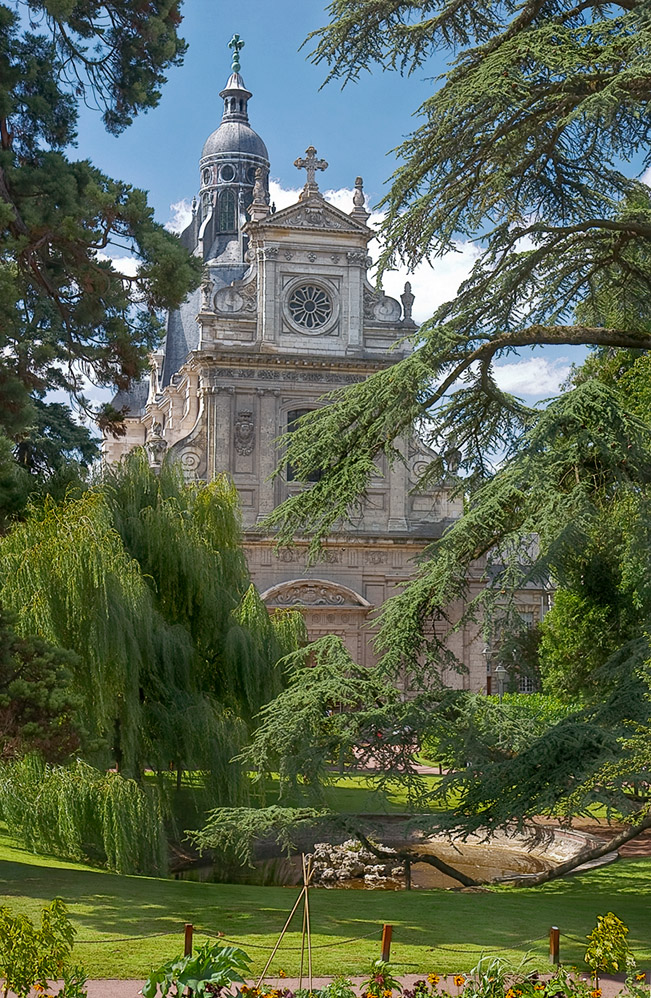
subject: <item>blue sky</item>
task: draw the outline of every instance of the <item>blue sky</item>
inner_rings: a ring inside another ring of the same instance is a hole
[[[309,61],[310,42],[299,52],[307,35],[328,21],[324,4],[314,0],[185,0],[182,33],[189,45],[183,66],[171,70],[158,107],[139,118],[117,139],[104,131],[99,113],[84,109],[80,122],[77,155],[89,158],[105,172],[147,190],[159,222],[178,221],[198,188],[198,161],[204,140],[219,123],[223,106],[218,94],[229,76],[231,53],[226,44],[236,31],[246,42],[241,56],[243,77],[254,96],[249,106],[251,123],[264,139],[270,153],[272,186],[279,206],[293,201],[302,181],[292,162],[311,143],[330,164],[326,174],[318,176],[322,189],[331,191],[330,198],[345,208],[356,176],[362,174],[371,207],[378,202],[396,162],[391,151],[416,124],[413,114],[436,86],[434,78],[445,69],[443,61],[433,62],[408,78],[376,69],[342,90],[337,82],[321,88],[327,69]],[[506,362],[499,378],[505,388],[530,400],[556,392],[572,360],[580,362],[584,349],[546,348]],[[424,320],[438,303],[450,297],[470,267],[475,251],[468,243],[432,269],[424,263],[412,279],[416,296],[415,319]],[[401,273],[385,278],[388,294],[399,294],[407,274]]]

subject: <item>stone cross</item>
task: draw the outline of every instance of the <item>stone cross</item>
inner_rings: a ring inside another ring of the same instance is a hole
[[[318,186],[315,179],[316,170],[324,170],[329,166],[325,160],[316,158],[316,149],[312,145],[307,148],[305,158],[297,158],[293,165],[298,169],[305,169],[307,174],[307,180],[300,198],[305,198],[311,195],[319,192]]]
[[[232,72],[239,73],[241,68],[240,61],[240,50],[244,47],[245,43],[242,39],[241,41],[239,34],[234,34],[227,46],[233,50],[232,65]]]

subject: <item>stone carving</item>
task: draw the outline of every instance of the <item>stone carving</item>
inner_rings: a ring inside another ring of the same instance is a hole
[[[269,213],[269,195],[267,181],[267,171],[262,167],[257,167],[255,171],[255,180],[253,192],[253,199],[249,209],[249,216],[254,221],[259,221],[265,218]]]
[[[156,420],[153,424],[145,446],[152,468],[157,469],[161,466],[168,444],[162,435],[162,424]]]
[[[201,456],[199,452],[195,450],[187,449],[182,451],[179,457],[181,467],[184,473],[189,476],[194,475],[198,470],[201,460]]]
[[[278,560],[284,563],[294,563],[303,561],[303,556],[304,552],[293,548],[284,548],[275,553]]]
[[[313,263],[315,262],[317,258],[317,254],[315,252],[311,251],[312,252],[308,252],[307,257],[309,262]]]
[[[341,254],[336,252],[332,252],[330,256],[331,259],[334,264],[340,263],[339,262]]]
[[[294,253],[293,252],[289,250],[285,250],[284,255],[284,256],[287,261],[291,261],[294,255]]]
[[[254,370],[243,368],[236,369],[232,368],[213,368],[210,375],[214,378],[219,377],[230,379],[253,379],[267,381],[290,381],[313,382],[332,384],[356,384],[364,381],[364,376],[344,373],[338,374],[316,371],[272,370],[262,369]],[[212,390],[216,391],[221,387],[212,385]]]
[[[304,159],[300,157],[295,160],[294,165],[299,170],[306,169],[307,179],[304,187],[299,198],[305,200],[314,195],[319,195],[319,190],[315,176],[317,170],[322,171],[326,170],[328,166],[328,162],[322,159],[317,159],[317,152],[314,146],[310,145],[306,150],[306,155]]]
[[[237,290],[233,287],[229,286],[221,289],[216,293],[214,302],[217,312],[234,313],[241,311],[244,306],[244,300]]]
[[[365,206],[365,196],[363,190],[363,181],[362,177],[357,177],[355,181],[355,191],[353,197],[353,210],[350,215],[365,224],[370,215]]]
[[[347,259],[349,264],[354,265],[365,266],[367,256],[365,251],[361,250],[362,251],[350,251],[346,253]]]
[[[368,551],[365,560],[367,564],[379,565],[387,563],[388,557],[387,552],[383,551]]]
[[[322,585],[305,583],[290,587],[276,595],[274,602],[281,605],[325,605],[338,606],[345,605],[346,599],[343,593]]]
[[[245,284],[237,283],[221,289],[215,294],[214,302],[217,313],[234,314],[241,312],[255,312],[257,308],[257,281],[254,279]]]
[[[324,205],[303,205],[296,209],[289,211],[288,215],[274,220],[274,224],[281,224],[288,228],[328,229],[337,230],[352,230],[352,226],[348,226]]]
[[[396,322],[400,320],[401,310],[399,303],[395,300],[365,285],[363,294],[364,306],[364,318],[371,321],[390,322]]]
[[[252,453],[254,445],[254,434],[255,426],[253,418],[253,414],[251,410],[241,410],[237,415],[235,426],[235,433],[234,444],[236,452],[242,456],[247,456]]]
[[[265,248],[264,253],[265,259],[274,259],[278,256],[279,248],[276,246],[269,246]]]
[[[320,561],[330,564],[340,564],[342,560],[342,553],[341,551],[324,548],[321,552],[319,556]]]
[[[210,278],[209,274],[204,274],[201,286],[201,311],[212,311],[212,304],[211,299],[214,283]]]
[[[412,310],[415,297],[412,292],[410,282],[406,280],[403,293],[400,297],[403,305],[403,315],[404,321],[412,321]]]

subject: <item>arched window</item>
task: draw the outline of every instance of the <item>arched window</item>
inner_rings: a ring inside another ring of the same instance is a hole
[[[296,429],[299,419],[313,410],[309,408],[301,408],[288,411],[287,416],[287,432],[291,433]],[[287,482],[295,481],[295,471],[291,464],[287,463]],[[321,476],[321,471],[316,471],[311,473],[308,479],[309,482],[316,482],[320,480]]]
[[[221,192],[219,199],[219,231],[224,232],[233,232],[237,230],[236,221],[236,203],[235,192],[231,189],[227,189]]]

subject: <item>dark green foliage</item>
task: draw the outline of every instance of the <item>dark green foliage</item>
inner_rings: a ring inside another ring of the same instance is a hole
[[[0,767],[0,814],[11,830],[29,849],[77,860],[87,859],[120,873],[165,873],[167,866],[167,851],[160,795],[156,788],[143,787],[115,772],[103,773],[79,760],[67,766],[48,766],[37,756],[29,756]]]
[[[72,671],[80,666],[73,653],[64,651],[39,638],[20,638],[14,629],[12,617],[0,605],[0,760],[5,761],[36,749],[49,761],[61,761],[79,746],[79,732],[74,719],[80,701],[71,688]]]
[[[515,453],[537,416],[518,400],[498,389],[491,364],[516,349],[548,343],[591,344],[608,348],[649,349],[651,322],[651,194],[645,184],[627,176],[621,163],[639,154],[641,169],[649,163],[651,124],[647,107],[651,84],[646,64],[651,28],[646,2],[565,4],[564,0],[490,5],[448,0],[334,0],[327,7],[330,23],[312,36],[313,58],[329,66],[329,78],[349,82],[376,64],[408,74],[425,68],[434,52],[449,54],[451,61],[433,93],[419,109],[418,127],[397,150],[400,162],[384,202],[382,270],[398,258],[411,265],[450,251],[460,236],[475,239],[482,249],[472,273],[454,299],[442,305],[414,336],[414,355],[331,398],[334,404],[308,416],[288,441],[287,459],[305,483],[319,469],[325,473],[313,487],[292,498],[268,520],[286,541],[300,530],[321,539],[347,514],[365,491],[378,454],[394,456],[400,436],[420,420],[424,438],[437,452],[421,479],[423,483],[441,479],[447,453],[458,452],[464,489],[476,489],[495,472],[495,456]]]
[[[558,699],[544,694],[518,694],[506,693],[502,698],[461,691],[451,701],[447,710],[439,712],[434,733],[422,741],[422,753],[426,758],[443,763],[447,769],[464,769],[469,762],[484,764],[516,756],[546,734],[548,730],[568,716],[580,712],[579,704],[569,705]]]
[[[103,766],[117,763],[121,773],[139,778],[146,766],[161,774],[172,765],[179,771],[197,769],[206,773],[207,802],[233,804],[246,800],[248,789],[241,767],[231,761],[245,742],[248,718],[283,688],[283,674],[276,664],[280,654],[298,647],[305,629],[299,613],[285,616],[279,629],[268,620],[250,581],[241,549],[235,488],[223,477],[206,486],[186,484],[179,469],[170,464],[157,477],[148,466],[145,454],[136,453],[108,474],[105,482],[57,504],[50,497],[31,509],[28,518],[0,543],[0,574],[4,604],[16,614],[19,632],[39,635],[60,648],[73,650],[73,688],[81,700],[81,718],[88,737],[88,757]]]
[[[56,898],[41,909],[41,925],[37,928],[28,916],[22,913],[16,914],[7,906],[0,907],[0,975],[4,982],[3,996],[10,992],[18,998],[27,998],[37,987],[42,992],[49,990],[49,982],[63,977],[63,987],[58,993],[58,998],[86,998],[86,975],[82,967],[73,965],[71,959],[75,930],[68,916],[68,910],[61,898]]]
[[[66,406],[43,402],[46,392],[59,388],[71,394],[82,409],[91,410],[83,395],[84,376],[101,385],[125,388],[147,369],[148,355],[160,337],[158,310],[176,306],[199,280],[198,265],[181,246],[177,238],[155,223],[144,192],[106,176],[86,160],[71,160],[68,151],[75,143],[79,103],[101,107],[107,129],[117,134],[140,112],[157,104],[167,68],[180,64],[186,45],[178,36],[181,0],[154,0],[140,5],[128,0],[26,0],[24,4],[0,3],[0,427],[17,445],[17,461],[31,472],[49,473],[72,454],[84,464],[95,456],[95,443]],[[120,275],[107,257],[130,249],[139,265],[136,277]],[[102,422],[119,430],[122,413],[106,413]]]
[[[161,966],[150,974],[142,989],[143,998],[156,998],[159,994],[164,997],[169,994],[169,990],[173,985],[176,995],[187,993],[199,996],[211,995],[231,988],[233,984],[245,983],[245,976],[251,976],[251,960],[244,951],[236,947],[207,942],[196,953],[177,957]]]

